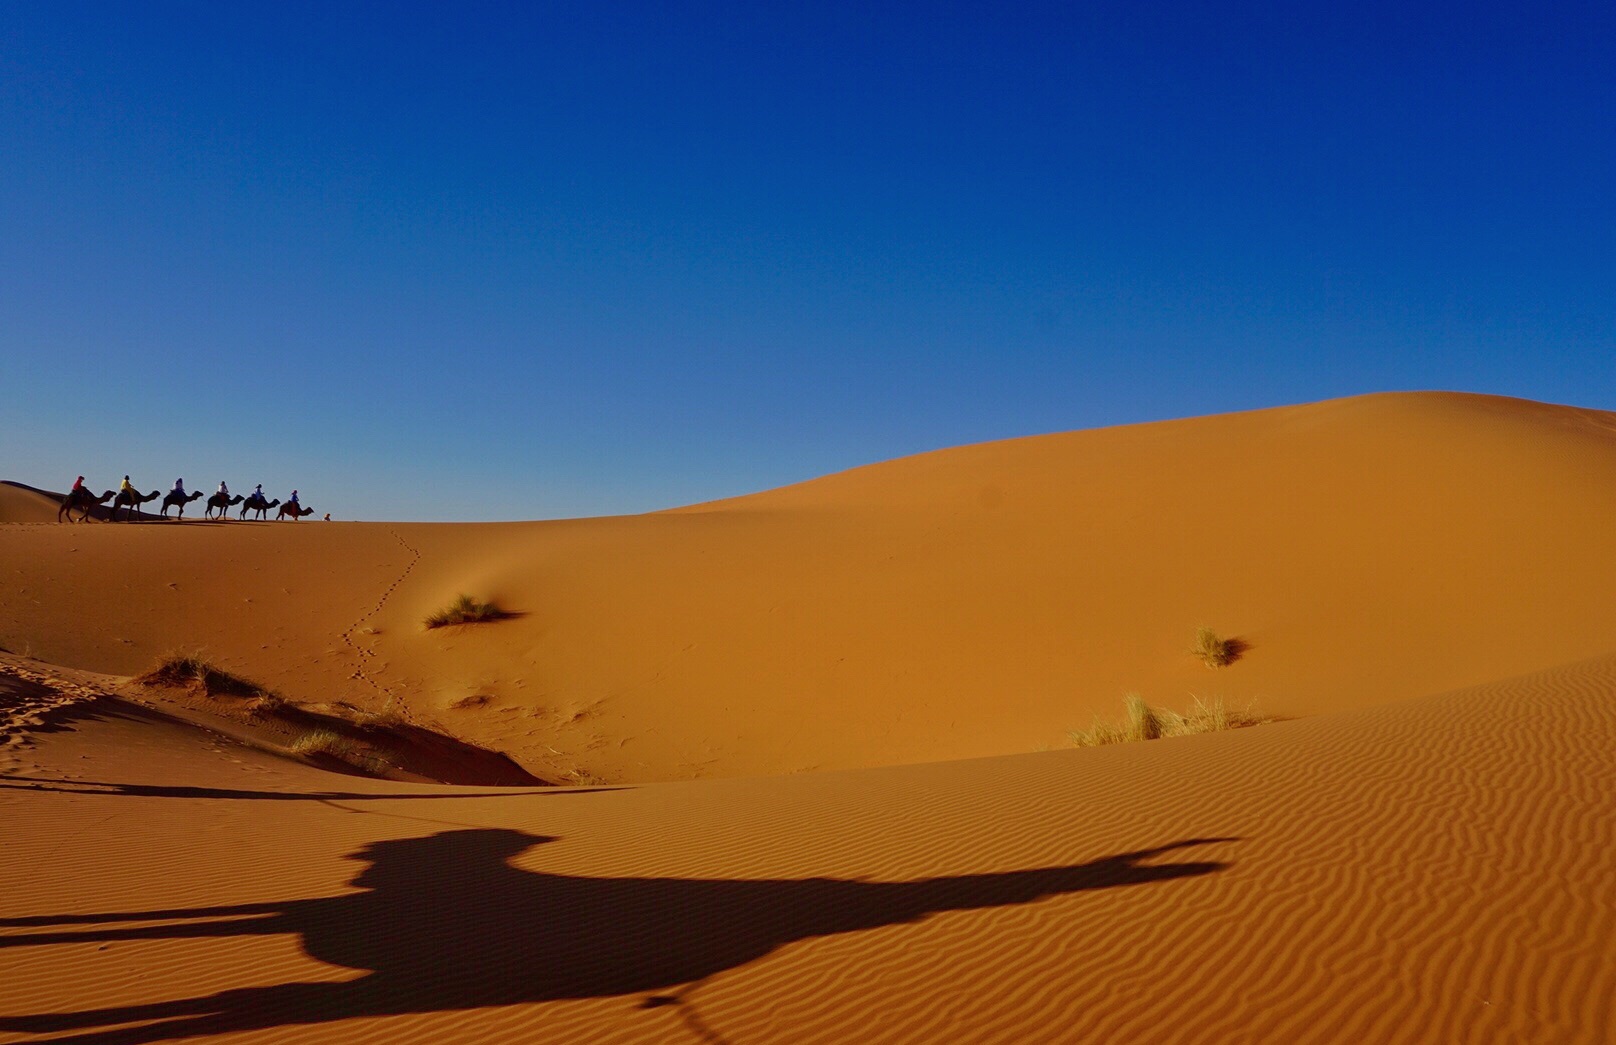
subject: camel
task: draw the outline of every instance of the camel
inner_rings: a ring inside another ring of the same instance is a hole
[[[58,512],[58,522],[64,521],[64,516],[67,522],[83,521],[89,517],[94,507],[103,505],[116,496],[116,491],[108,490],[97,498],[85,488],[78,488],[64,497]],[[74,510],[80,511],[80,519],[74,520],[72,514]]]
[[[260,495],[255,494],[247,496],[241,507],[240,518],[244,519],[249,511],[257,511],[259,519],[265,519],[268,508],[273,508],[281,503],[279,499],[267,500]]]
[[[117,521],[119,507],[128,507],[130,519],[136,514],[142,514],[141,505],[155,499],[161,494],[161,490],[155,490],[148,494],[142,494],[135,488],[128,491],[119,490],[114,499],[110,512],[110,521]]]
[[[243,498],[240,494],[229,497],[215,492],[207,498],[205,516],[211,518],[214,511],[218,509],[221,519],[228,518],[228,508],[242,502]]]
[[[314,509],[310,508],[303,508],[300,510],[298,505],[290,503],[280,506],[277,515],[277,522],[289,515],[295,522],[302,517],[314,514]]]
[[[202,491],[194,491],[186,497],[171,491],[164,499],[162,503],[161,515],[166,518],[169,508],[177,506],[179,510],[178,514],[180,519],[183,519],[183,514],[186,504],[202,496]]]

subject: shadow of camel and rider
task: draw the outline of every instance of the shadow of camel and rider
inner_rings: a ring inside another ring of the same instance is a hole
[[[313,899],[194,908],[0,919],[0,928],[37,930],[0,937],[0,947],[161,939],[242,937],[297,934],[310,958],[366,973],[346,982],[299,982],[224,990],[207,996],[68,1012],[0,1016],[0,1030],[62,1035],[48,1041],[121,1045],[349,1019],[654,992],[686,985],[754,961],[793,941],[913,922],[935,913],[1031,903],[1052,896],[1206,875],[1228,865],[1214,861],[1155,864],[1145,862],[1185,848],[1236,839],[1191,839],[1071,865],[890,883],[838,879],[754,880],[583,877],[527,871],[510,861],[550,838],[507,829],[472,829],[370,843],[351,856],[368,864],[350,883],[361,892]],[[163,920],[165,925],[116,925]],[[666,1002],[653,995],[644,1007]]]

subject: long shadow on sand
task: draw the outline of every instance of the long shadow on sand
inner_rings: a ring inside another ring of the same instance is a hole
[[[304,982],[226,990],[204,997],[76,1011],[0,1017],[0,1030],[67,1034],[50,1042],[140,1043],[348,1019],[650,992],[688,984],[755,960],[792,941],[916,921],[937,912],[1029,903],[1055,895],[1205,875],[1228,865],[1211,861],[1151,865],[1145,861],[1193,846],[1236,839],[1190,839],[1073,865],[892,883],[832,879],[748,880],[577,877],[520,870],[509,861],[550,838],[507,829],[475,829],[376,842],[351,855],[368,864],[350,883],[362,892],[316,899],[210,907],[0,920],[0,927],[28,927],[99,923],[99,927],[0,936],[4,947],[149,939],[243,937],[298,933],[309,957],[366,974],[340,984]],[[173,924],[118,926],[111,923],[160,921]],[[645,1008],[669,1001],[652,996]]]
[[[302,801],[330,802],[337,801],[383,801],[420,800],[439,801],[455,799],[498,798],[604,792],[623,789],[616,787],[594,787],[583,790],[549,787],[542,789],[436,793],[373,793],[338,791],[308,791],[282,792],[180,785],[149,785],[81,780],[64,780],[55,778],[8,774],[0,777],[0,790],[35,791],[94,796],[227,800]]]

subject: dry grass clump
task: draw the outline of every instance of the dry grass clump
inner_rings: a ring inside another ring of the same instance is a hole
[[[291,752],[305,756],[324,754],[341,759],[356,754],[360,748],[354,741],[331,730],[320,729],[306,732],[295,738],[288,747]]]
[[[389,694],[381,709],[373,711],[355,709],[352,716],[352,721],[362,728],[376,730],[395,730],[410,724],[399,708],[396,696]]]
[[[403,714],[390,708],[375,712],[363,711],[356,714],[354,718],[355,724],[365,729],[380,730],[395,730],[410,724]]]
[[[294,739],[288,748],[292,753],[307,758],[318,756],[326,756],[366,773],[381,775],[394,768],[394,763],[382,751],[371,749],[349,737],[327,729],[315,729],[304,733]]]
[[[424,621],[424,626],[428,629],[460,624],[484,622],[502,619],[511,615],[491,602],[483,601],[466,594],[461,594],[451,605],[428,616]]]
[[[152,669],[134,680],[145,685],[198,688],[210,697],[229,696],[254,699],[263,704],[281,706],[285,703],[269,690],[225,671],[196,655],[177,654],[168,656]]]
[[[1191,708],[1183,714],[1168,709],[1152,707],[1139,694],[1131,693],[1125,697],[1127,720],[1120,725],[1096,718],[1088,730],[1072,730],[1068,735],[1079,748],[1222,731],[1258,725],[1271,720],[1259,715],[1249,707],[1232,709],[1220,696],[1207,700],[1195,695]]]
[[[1226,666],[1236,660],[1245,649],[1245,644],[1237,638],[1222,638],[1210,627],[1200,627],[1188,652],[1203,661],[1209,669]]]
[[[290,703],[279,696],[267,692],[263,692],[253,699],[246,712],[253,718],[269,717],[283,714],[294,709]]]

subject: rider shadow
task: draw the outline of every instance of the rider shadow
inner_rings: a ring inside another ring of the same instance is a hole
[[[1143,862],[1184,848],[1236,839],[1192,839],[1067,866],[888,883],[833,879],[753,880],[576,877],[521,870],[509,862],[532,846],[555,839],[507,829],[474,829],[372,843],[351,856],[369,864],[350,883],[365,891],[335,897],[201,908],[3,919],[0,926],[23,928],[98,923],[102,926],[0,936],[0,946],[298,934],[309,957],[367,974],[347,982],[305,982],[224,990],[210,996],[80,1011],[0,1017],[0,1029],[33,1033],[76,1032],[49,1041],[124,1045],[374,1016],[458,1010],[555,1000],[624,995],[675,988],[754,961],[795,940],[917,921],[932,913],[1030,903],[1050,896],[1205,875],[1228,866],[1214,860],[1153,865]],[[119,927],[112,923],[158,921],[175,924]],[[138,1021],[161,1021],[134,1028],[119,1026]]]

